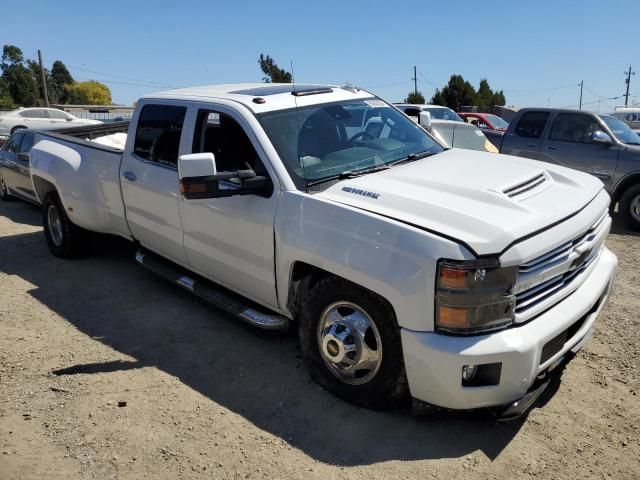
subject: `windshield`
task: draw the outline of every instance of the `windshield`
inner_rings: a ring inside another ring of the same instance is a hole
[[[463,121],[461,117],[457,115],[454,111],[446,107],[441,107],[437,108],[425,108],[421,109],[430,113],[432,118],[432,119],[443,120],[458,121],[462,122]]]
[[[443,147],[409,118],[382,100],[372,98],[364,100],[346,101],[259,114],[258,118],[298,188],[304,188],[308,183],[350,172],[355,172],[396,162],[412,155],[423,152],[433,154],[443,152]]]
[[[601,116],[602,119],[620,142],[627,144],[640,145],[640,136],[632,130],[627,124],[620,120],[614,117],[610,116]]]
[[[497,129],[507,129],[509,125],[509,123],[500,117],[494,115],[488,114],[490,115],[486,115],[486,117],[493,126]]]

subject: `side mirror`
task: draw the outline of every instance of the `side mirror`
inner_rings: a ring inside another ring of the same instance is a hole
[[[419,124],[426,129],[430,131],[432,123],[431,116],[430,112],[421,111],[419,114]]]
[[[591,135],[592,142],[598,144],[605,146],[609,146],[613,143],[612,139],[610,135],[600,130],[596,130],[598,131],[594,131]]]
[[[67,117],[64,119],[68,122],[72,122],[73,120],[73,118]]]
[[[272,185],[265,176],[257,176],[254,170],[249,169],[226,172],[217,172],[214,154],[208,153],[183,155],[178,158],[178,173],[180,185],[180,190],[184,198],[189,200],[228,197],[238,195],[254,194],[269,197],[272,192]]]

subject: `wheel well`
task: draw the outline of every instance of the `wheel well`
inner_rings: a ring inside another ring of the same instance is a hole
[[[306,294],[310,290],[322,279],[328,277],[333,277],[340,278],[348,282],[358,285],[346,278],[323,269],[301,261],[295,261],[292,267],[289,284],[287,306],[295,319],[298,315]],[[384,301],[388,303],[391,309],[395,310],[389,301],[377,293],[372,291],[376,295],[380,296]]]
[[[55,185],[48,181],[37,176],[33,176],[32,178],[37,198],[42,202],[48,193],[57,192]]]
[[[616,186],[612,196],[612,207],[618,202],[626,189],[635,184],[640,183],[640,173],[635,173],[626,177]]]

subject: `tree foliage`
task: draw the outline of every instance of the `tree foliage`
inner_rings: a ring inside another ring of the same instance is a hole
[[[30,107],[44,105],[44,94],[42,90],[41,71],[39,63],[32,59],[25,59],[21,49],[13,45],[5,45],[2,54],[0,84],[0,109],[11,109],[17,106]],[[73,103],[90,104],[111,104],[111,92],[107,86],[94,81],[76,83],[64,63],[60,59],[53,62],[50,72],[45,66],[44,72],[48,95],[50,103],[57,104]]]
[[[259,64],[261,69],[264,74],[263,81],[267,83],[292,83],[292,74],[278,67],[275,62],[269,55],[265,55],[261,53],[259,59]]]
[[[413,104],[424,104],[425,102],[425,98],[421,92],[417,91],[418,92],[410,92],[404,101],[404,103]]]
[[[503,91],[493,91],[485,78],[481,80],[477,91],[468,81],[465,81],[461,75],[454,74],[450,78],[448,84],[441,89],[437,89],[431,100],[431,104],[446,106],[455,110],[459,110],[463,106],[477,106],[480,112],[489,112],[494,105],[505,105],[506,101]]]
[[[89,80],[90,81],[77,82],[67,87],[67,92],[69,103],[83,105],[107,105],[112,103],[111,93],[108,87],[100,82]]]

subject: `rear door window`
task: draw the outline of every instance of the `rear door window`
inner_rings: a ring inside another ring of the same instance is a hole
[[[549,112],[527,112],[523,114],[518,123],[515,130],[516,135],[527,138],[540,138],[549,116]]]
[[[143,107],[139,116],[134,145],[134,154],[142,159],[170,166],[176,167],[182,130],[187,107],[168,105],[155,105],[151,104]]]

